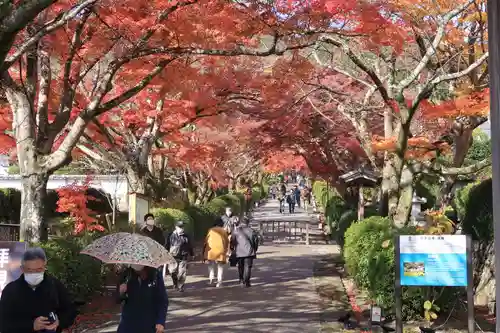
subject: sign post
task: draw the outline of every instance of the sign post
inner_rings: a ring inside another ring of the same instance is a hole
[[[473,286],[472,275],[471,240],[469,236],[463,235],[403,235],[396,238],[395,243],[396,274],[395,289],[396,323],[396,333],[403,333],[402,310],[402,286],[418,286],[467,287],[468,316],[468,333],[475,333]]]
[[[139,224],[139,228],[142,227],[143,219],[145,214],[149,213],[150,205],[149,199],[145,196],[137,193],[129,193],[129,223],[132,225],[134,233],[138,224]]]
[[[0,241],[0,295],[7,284],[17,279],[21,276],[21,265],[22,257],[27,248],[27,243],[23,242],[5,241]]]

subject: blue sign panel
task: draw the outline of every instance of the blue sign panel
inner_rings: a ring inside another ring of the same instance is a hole
[[[465,235],[444,235],[440,236],[424,235],[419,235],[415,236],[400,236],[400,275],[401,285],[406,286],[467,286],[467,255],[466,251],[467,243],[467,239]]]

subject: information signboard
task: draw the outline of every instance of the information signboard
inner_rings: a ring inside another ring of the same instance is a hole
[[[400,255],[399,261],[400,267],[400,280],[402,286],[437,286],[466,287],[468,283],[467,258],[467,237],[464,235],[406,235],[400,237],[399,243]]]
[[[149,213],[150,205],[148,198],[139,194],[135,193],[131,193],[129,196],[129,216],[131,224],[136,225],[140,228],[142,228],[144,223],[143,217],[144,219],[145,214]]]
[[[11,282],[19,278],[22,274],[21,269],[21,265],[22,257],[27,247],[27,243],[21,242],[16,242],[0,241],[0,295],[6,285]]]

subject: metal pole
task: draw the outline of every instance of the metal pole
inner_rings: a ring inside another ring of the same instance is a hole
[[[395,294],[394,292],[395,300],[395,325],[396,333],[403,333],[402,308],[402,294],[401,277],[400,254],[400,239],[397,235],[394,240],[395,262]]]
[[[488,63],[490,88],[490,115],[492,147],[492,178],[493,202],[497,203],[500,202],[500,46],[499,42],[500,38],[500,4],[498,0],[487,0],[488,27],[488,39],[489,59]],[[494,236],[495,256],[495,280],[496,286],[495,299],[497,306],[500,298],[500,216],[500,205],[496,204],[493,208]],[[496,332],[500,332],[500,307],[496,306]]]
[[[467,291],[468,327],[468,333],[475,333],[475,313],[474,302],[473,269],[472,246],[472,240],[470,235],[467,235],[467,242],[466,246],[467,252]]]
[[[309,232],[309,223],[307,220],[306,225],[306,245],[310,245]]]

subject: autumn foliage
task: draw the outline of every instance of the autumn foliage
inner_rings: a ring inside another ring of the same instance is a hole
[[[56,189],[59,196],[57,212],[68,213],[74,224],[74,233],[79,234],[84,232],[97,231],[104,231],[104,227],[98,224],[94,216],[93,217],[94,212],[87,207],[88,201],[96,200],[95,198],[86,194],[86,193],[92,183],[89,177],[80,184],[75,183]]]

